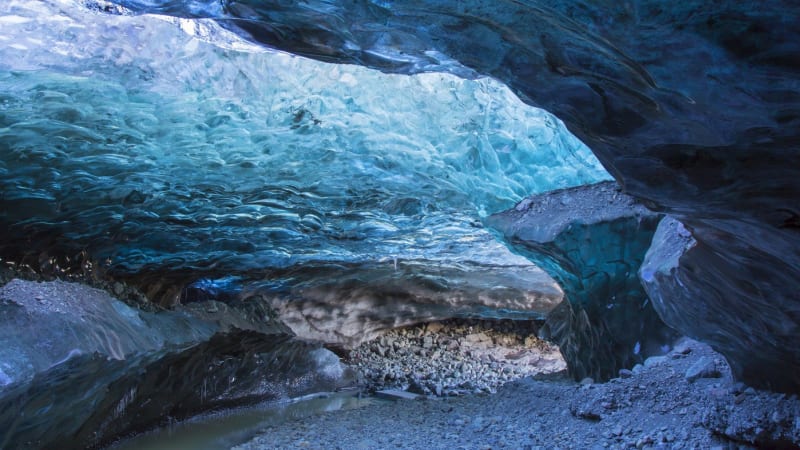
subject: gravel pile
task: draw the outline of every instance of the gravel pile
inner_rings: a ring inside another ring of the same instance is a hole
[[[348,354],[349,364],[360,373],[367,390],[371,392],[382,389],[398,389],[424,395],[447,396],[486,392],[495,392],[496,388],[506,383],[523,377],[541,374],[564,373],[567,367],[557,347],[536,337],[537,326],[536,322],[522,321],[451,320],[440,322],[433,322],[423,325],[392,330],[379,337],[356,348]]]

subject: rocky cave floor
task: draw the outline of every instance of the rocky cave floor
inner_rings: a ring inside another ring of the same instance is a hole
[[[360,371],[366,390],[403,389],[421,394],[416,399],[378,402],[359,409],[334,412],[270,426],[235,450],[253,450],[280,448],[349,449],[411,448],[426,449],[593,449],[598,448],[707,449],[798,448],[800,432],[800,404],[796,396],[759,391],[733,381],[724,358],[702,343],[683,338],[669,354],[650,359],[606,383],[575,382],[566,378],[557,349],[540,340],[526,336],[525,324],[456,320],[394,330],[350,352],[349,364]]]

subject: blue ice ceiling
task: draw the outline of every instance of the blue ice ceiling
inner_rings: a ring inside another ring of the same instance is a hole
[[[2,243],[4,253],[39,261],[50,256],[42,253],[86,251],[112,271],[130,274],[146,269],[222,276],[322,261],[348,263],[421,261],[432,265],[531,266],[527,261],[510,253],[481,225],[483,217],[510,207],[526,195],[610,178],[592,154],[552,115],[524,104],[500,82],[485,78],[467,80],[448,74],[390,75],[356,66],[328,64],[257,48],[209,21],[101,14],[82,8],[80,1],[5,1],[0,8],[0,220],[7,237]]]

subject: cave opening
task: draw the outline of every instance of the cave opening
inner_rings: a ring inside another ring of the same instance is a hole
[[[765,356],[743,359],[731,334],[743,321],[713,312],[717,301],[741,286],[763,304],[774,279],[787,286],[795,272],[752,268],[752,254],[791,270],[775,243],[792,243],[791,226],[766,234],[757,220],[731,221],[729,181],[744,160],[747,138],[773,153],[787,132],[753,124],[741,135],[721,129],[742,119],[733,107],[718,116],[696,109],[720,98],[678,82],[655,58],[630,57],[629,36],[608,38],[619,24],[639,25],[632,10],[597,23],[594,8],[573,10],[566,5],[442,3],[430,16],[414,2],[282,2],[279,8],[251,1],[13,0],[0,7],[0,401],[0,447],[105,446],[117,438],[211,411],[304,397],[308,392],[363,390],[394,398],[455,399],[500,392],[486,408],[503,412],[487,420],[480,409],[448,419],[447,426],[490,431],[510,409],[522,411],[516,396],[571,400],[566,412],[577,428],[611,418],[645,397],[661,403],[662,376],[679,385],[663,409],[677,409],[686,393],[709,400],[720,386],[740,404],[755,395],[733,381],[741,376],[762,386],[791,391],[794,375],[779,375],[786,346],[768,346]],[[722,434],[674,436],[664,425],[630,445],[719,440]],[[704,336],[736,358],[730,366],[709,348],[679,336],[661,317],[684,333]],[[771,183],[736,182],[790,198],[788,176]],[[663,45],[677,53],[694,44],[681,27]],[[756,188],[743,204],[751,213],[774,201]],[[711,157],[678,165],[668,163],[685,147]],[[643,429],[611,429],[605,439],[623,445]],[[730,63],[708,40],[698,46],[716,65]],[[766,326],[759,309],[754,322],[764,336],[793,325]],[[592,146],[595,155],[555,116],[530,104],[546,105]],[[731,418],[706,414],[705,428],[719,430]],[[757,44],[731,57],[761,61]],[[709,311],[684,314],[694,294]],[[702,321],[722,322],[725,333],[702,330]],[[724,280],[701,295],[697,287],[712,278]],[[753,274],[757,281],[729,282],[740,272]],[[720,103],[739,106],[741,88]],[[752,230],[759,240],[744,242],[740,230]],[[761,362],[771,369],[762,382],[756,374]],[[644,396],[631,394],[646,384],[654,388]],[[793,406],[781,403],[778,424]],[[762,444],[791,438],[760,437]],[[650,426],[666,419],[636,419]],[[759,159],[754,174],[769,170]],[[695,189],[710,196],[698,202]],[[725,258],[728,250],[747,256]],[[703,201],[709,210],[694,214]]]
[[[93,282],[133,304],[166,307],[202,301],[242,302],[250,298],[277,312],[297,335],[331,344],[356,344],[382,329],[447,317],[540,318],[557,302],[561,290],[536,265],[506,249],[482,223],[487,216],[511,207],[527,195],[609,179],[599,162],[554,116],[522,103],[507,87],[490,78],[467,79],[445,73],[394,75],[350,65],[329,64],[256,47],[211,21],[150,16],[111,15],[74,7],[63,15],[46,15],[15,5],[16,18],[5,31],[17,44],[2,48],[6,69],[3,75],[3,223],[7,232],[1,248],[8,269]],[[56,41],[45,43],[29,32],[33,24],[51,30]],[[146,43],[161,42],[156,50]],[[88,29],[74,34],[77,25]]]

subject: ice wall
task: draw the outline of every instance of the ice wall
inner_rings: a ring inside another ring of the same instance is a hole
[[[674,273],[693,286],[669,291],[674,311],[670,325],[693,337],[716,336],[714,344],[737,368],[750,365],[751,347],[771,348],[769,370],[735,370],[736,377],[755,385],[796,392],[800,391],[797,347],[777,349],[800,338],[800,298],[795,287],[800,283],[800,134],[800,91],[798,87],[800,2],[792,0],[768,0],[760,2],[685,0],[640,0],[608,2],[578,0],[509,2],[408,0],[403,2],[366,0],[285,2],[264,0],[182,1],[118,0],[135,11],[159,11],[171,15],[211,17],[254,42],[327,61],[360,64],[399,73],[439,70],[454,73],[491,75],[507,84],[527,102],[553,112],[591,149],[626,190],[660,212],[667,212],[683,223],[701,246],[681,256]],[[726,269],[698,278],[692,271],[719,257]],[[711,310],[725,311],[695,320],[698,301]],[[689,292],[706,292],[700,299]]]
[[[77,1],[50,0],[41,2],[9,1],[0,6],[0,196],[0,255],[35,266],[69,265],[65,258],[84,251],[113,275],[126,277],[146,276],[153,295],[168,303],[178,297],[173,289],[196,281],[241,275],[246,281],[272,279],[282,287],[293,282],[277,272],[340,263],[389,267],[442,265],[464,273],[491,274],[500,266],[527,268],[534,282],[521,290],[535,290],[542,272],[491,239],[480,218],[508,207],[527,194],[609,178],[594,156],[551,115],[522,103],[507,87],[489,78],[467,80],[448,74],[390,75],[356,66],[327,64],[256,47],[210,21],[104,14]]]
[[[239,310],[215,308],[216,313],[207,313],[212,304],[204,303],[202,315],[189,308],[155,314],[132,309],[104,292],[75,283],[12,280],[0,289],[0,447],[20,449],[37,448],[94,448],[108,445],[118,438],[165,424],[166,420],[182,420],[199,413],[274,400],[282,400],[350,385],[353,374],[343,366],[336,355],[318,345],[294,339],[284,325],[272,320],[249,321]]]
[[[565,293],[564,303],[550,313],[543,329],[544,335],[558,344],[571,374],[577,381],[589,376],[596,381],[617,377],[620,369],[629,369],[649,356],[665,354],[676,336],[659,318],[638,277],[638,271],[661,217],[645,208],[623,192],[615,182],[604,182],[529,196],[511,209],[490,216],[487,220],[516,251],[534,261],[560,283]]]

